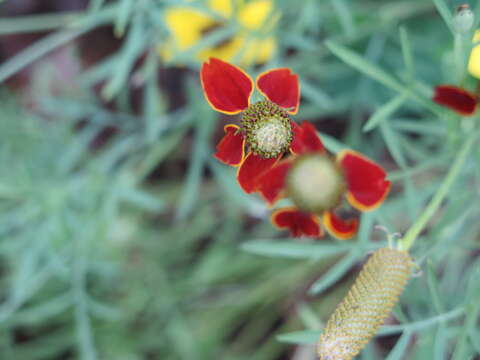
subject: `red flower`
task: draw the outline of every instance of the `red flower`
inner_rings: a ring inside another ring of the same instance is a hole
[[[284,196],[289,196],[296,206],[277,210],[273,214],[271,218],[273,224],[279,228],[288,228],[293,236],[307,236],[320,237],[322,233],[318,224],[320,215],[325,227],[330,234],[339,239],[346,239],[355,235],[358,229],[358,218],[343,219],[336,213],[344,198],[354,208],[360,211],[366,211],[373,210],[381,204],[389,192],[391,184],[386,178],[386,172],[377,164],[360,154],[351,150],[345,150],[341,152],[333,160],[327,153],[315,131],[314,126],[305,121],[301,126],[294,126],[295,137],[291,146],[294,156],[280,161],[260,176],[258,190],[264,199],[271,205]]]
[[[253,104],[249,102],[254,89],[253,81],[243,70],[219,59],[212,58],[202,65],[200,76],[204,93],[207,100],[214,109],[225,114],[237,114],[243,111],[242,127],[232,124],[224,126],[225,135],[217,146],[215,156],[219,161],[232,166],[238,167],[237,178],[242,189],[248,193],[256,192],[258,185],[258,179],[261,174],[273,166],[291,146],[294,123],[289,119],[289,114],[295,114],[298,110],[300,91],[297,75],[291,73],[290,69],[284,68],[274,69],[260,74],[256,80],[256,86],[266,99]]]
[[[477,103],[477,99],[475,95],[466,90],[462,88],[451,85],[440,85],[435,88],[435,93],[433,99],[433,101],[441,105],[449,108],[454,111],[463,116],[468,116],[473,115],[476,109]]]

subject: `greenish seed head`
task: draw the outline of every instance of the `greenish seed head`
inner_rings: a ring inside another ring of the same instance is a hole
[[[307,212],[318,213],[332,209],[338,206],[345,191],[346,187],[344,176],[339,166],[328,156],[324,154],[309,154],[298,157],[295,161],[287,176],[286,182],[289,195],[295,204],[302,210]]]

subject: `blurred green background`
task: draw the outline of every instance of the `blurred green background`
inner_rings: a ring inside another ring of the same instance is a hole
[[[430,102],[433,85],[458,82],[458,71],[454,71],[454,37],[449,27],[453,11],[460,1],[404,0],[189,1],[159,0],[3,0],[0,4],[0,160],[0,360],[104,359],[109,360],[184,360],[189,359],[315,360],[314,342],[324,322],[345,293],[369,251],[386,244],[386,233],[373,225],[383,226],[390,232],[405,231],[416,218],[440,182],[465,134],[475,127],[471,119],[462,119]],[[390,198],[380,210],[363,215],[359,236],[351,241],[292,239],[270,226],[269,212],[258,196],[243,194],[236,183],[234,170],[213,159],[212,153],[230,117],[213,112],[203,97],[198,76],[201,61],[211,54],[243,66],[253,76],[271,67],[289,67],[299,74],[302,92],[301,109],[294,119],[313,121],[331,152],[347,147],[361,151],[387,168],[394,185]],[[421,266],[381,333],[358,358],[363,359],[480,359],[480,333],[478,324],[480,263],[478,181],[478,148],[436,220],[412,251]],[[474,89],[475,79],[461,76],[463,85]]]

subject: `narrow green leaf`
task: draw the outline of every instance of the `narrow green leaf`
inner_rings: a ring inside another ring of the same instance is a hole
[[[105,1],[106,0],[90,0],[89,6],[88,9],[91,12],[95,12],[99,10],[103,5]]]
[[[116,20],[114,28],[114,32],[117,37],[122,37],[128,24],[128,22],[134,9],[134,0],[122,0],[118,8]]]
[[[447,328],[445,324],[441,323],[440,323],[438,327],[435,335],[434,344],[433,354],[434,356],[434,360],[445,360],[446,358],[448,346]]]
[[[309,290],[309,294],[315,295],[323,291],[332,285],[342,277],[352,266],[358,259],[358,254],[354,251],[353,251],[346,255],[331,268],[319,279],[311,286]]]
[[[381,327],[377,335],[378,336],[387,336],[400,333],[407,330],[413,332],[414,332],[430,327],[439,323],[446,322],[453,319],[457,318],[465,313],[465,309],[462,307],[460,307],[455,309],[437,316],[433,317],[427,319],[400,325],[385,325]]]
[[[447,26],[452,33],[454,33],[454,30],[452,24],[452,13],[450,9],[444,0],[434,0],[434,3],[439,13]]]
[[[320,320],[314,309],[308,304],[306,303],[302,303],[298,308],[298,314],[303,323],[307,328],[314,329],[319,329],[323,328],[322,322]]]
[[[366,60],[365,58],[343,46],[333,41],[330,40],[325,42],[325,44],[329,50],[347,64],[391,89],[407,96],[420,104],[439,116],[443,116],[443,111],[429,99],[426,99],[413,90],[408,88],[379,67]]]
[[[402,170],[408,171],[408,166],[406,157],[402,151],[403,148],[398,140],[399,135],[392,129],[389,122],[382,122],[380,125],[380,129],[384,138],[385,143],[391,155]],[[412,219],[418,213],[421,204],[418,200],[417,192],[411,177],[405,177],[403,181],[405,188],[405,200],[407,204],[409,217]]]
[[[386,360],[400,360],[404,359],[408,349],[409,341],[410,343],[411,334],[409,331],[405,331],[398,340],[394,347],[387,357],[386,356]]]
[[[308,99],[309,101],[313,103],[317,106],[322,108],[326,110],[330,110],[334,108],[334,103],[332,99],[323,91],[317,86],[311,84],[307,81],[302,80],[301,84],[302,92],[302,98]]]
[[[445,308],[440,299],[440,295],[438,292],[438,284],[432,262],[429,260],[427,263],[427,278],[428,286],[433,304],[434,307],[437,313],[439,314],[443,313]]]
[[[403,85],[396,79],[377,66],[369,62],[363,57],[343,46],[332,41],[326,41],[325,44],[330,51],[346,63],[356,69],[360,71],[388,87],[400,93],[402,93],[405,89]]]
[[[292,333],[283,334],[276,336],[277,340],[281,342],[299,344],[312,344],[317,342],[321,333],[320,331],[316,330],[305,330],[307,331],[290,332]]]
[[[341,25],[347,38],[352,37],[355,33],[355,28],[351,11],[349,6],[347,6],[343,0],[331,0],[330,2],[336,13],[339,19]]]
[[[388,118],[403,105],[407,97],[403,93],[395,97],[385,104],[377,109],[371,116],[364,126],[362,131],[366,132],[370,131],[380,124],[380,123]]]
[[[351,249],[351,246],[346,244],[335,242],[326,242],[311,244],[300,243],[292,241],[257,240],[252,240],[242,244],[241,248],[245,251],[259,255],[277,257],[300,259],[318,259],[335,255],[338,255]]]
[[[202,103],[197,107],[198,117],[202,121],[197,121],[196,126],[195,138],[190,160],[190,166],[186,178],[183,191],[176,210],[175,218],[178,222],[184,220],[192,210],[197,200],[202,179],[202,174],[206,162],[210,154],[210,142],[209,140],[215,125],[215,113],[211,111],[207,106]],[[193,84],[189,84],[192,86],[191,91],[193,91]]]
[[[471,304],[466,307],[465,311],[467,315],[466,317],[464,326],[462,327],[458,336],[454,351],[452,356],[452,360],[459,360],[470,359],[473,354],[473,349],[469,341],[469,329],[474,328],[476,325],[479,309],[478,304]]]
[[[408,34],[407,29],[403,26],[401,26],[399,31],[400,37],[401,48],[405,67],[407,75],[407,77],[411,82],[415,76],[415,68],[413,55],[411,43]]]
[[[144,49],[146,43],[143,22],[140,18],[136,18],[132,25],[128,34],[127,39],[121,50],[120,54],[111,73],[112,77],[102,90],[102,96],[109,101],[123,89],[135,61]]]
[[[10,18],[0,18],[0,35],[27,33],[50,30],[69,25],[79,18],[82,14],[81,12],[75,12],[68,12],[45,14],[22,16],[17,16]]]
[[[320,133],[320,136],[322,140],[323,144],[327,150],[333,153],[339,153],[339,152],[348,148],[347,145],[344,144],[332,136],[328,135],[324,133]]]
[[[53,50],[69,42],[83,34],[100,25],[112,21],[114,7],[108,9],[104,10],[93,19],[81,19],[76,22],[67,30],[60,30],[44,37],[10,58],[0,65],[0,82],[4,81],[22,69],[48,53]]]

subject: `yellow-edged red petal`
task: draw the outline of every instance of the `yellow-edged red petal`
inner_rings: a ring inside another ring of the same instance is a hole
[[[203,63],[200,74],[201,82],[205,96],[210,105],[217,111],[228,114],[236,114],[246,109],[249,105],[250,97],[253,91],[253,81],[243,70],[233,65],[216,58],[211,58],[208,62]]]
[[[291,114],[297,114],[300,98],[300,88],[298,79],[298,75],[292,73],[290,69],[286,68],[279,68],[264,72],[257,77],[256,84],[259,91],[270,100],[286,110]]]
[[[276,210],[271,216],[271,221],[274,226],[280,229],[285,229],[289,230],[292,236],[297,237],[305,236],[308,237],[323,237],[323,232],[317,217],[313,214],[303,212],[294,207],[288,207]]]
[[[391,182],[386,180],[386,171],[379,165],[361,154],[351,150],[344,150],[338,154],[337,161],[343,170],[347,184],[347,199],[352,206],[361,211],[369,211],[374,209],[380,205],[388,194],[391,186]]]
[[[467,91],[462,88],[450,85],[441,85],[436,87],[435,88],[435,93],[433,99],[433,101],[450,109],[456,112],[461,115],[466,116],[473,115],[476,109],[477,104],[477,100],[475,95]]]
[[[342,240],[349,239],[356,235],[358,231],[359,224],[358,219],[354,218],[344,220],[336,215],[333,211],[325,211],[322,217],[323,224],[328,232],[330,234],[334,237]]]
[[[285,191],[285,179],[289,169],[290,169],[292,163],[291,160],[282,160],[276,164],[271,168],[263,173],[259,178],[258,185],[258,190],[260,194],[265,200],[269,205],[273,205],[275,202],[281,198]]]
[[[251,152],[249,152],[240,165],[238,169],[237,175],[237,179],[242,189],[247,193],[252,193],[258,190],[260,176],[266,171],[270,169],[280,158],[272,158],[266,159],[262,157]]]
[[[314,125],[307,121],[303,121],[301,125],[297,125],[296,123],[292,122],[293,139],[290,148],[293,153],[298,155],[306,153],[310,153],[314,152],[317,153],[326,151],[320,139],[317,134]]]
[[[217,158],[220,161],[228,165],[235,166],[239,166],[243,160],[245,155],[245,139],[243,135],[239,130],[238,126],[233,124],[229,124],[224,127],[225,134],[221,141],[217,144],[216,148],[217,150],[213,157]]]

